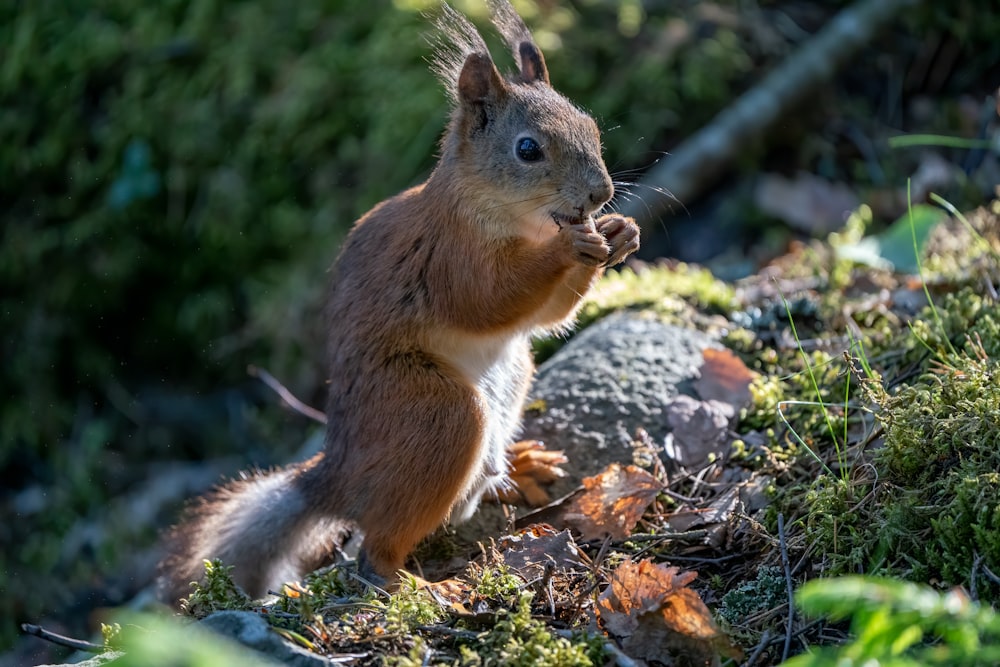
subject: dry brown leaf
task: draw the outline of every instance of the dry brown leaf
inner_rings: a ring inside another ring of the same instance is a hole
[[[702,400],[717,400],[733,406],[736,412],[748,405],[751,399],[750,384],[756,374],[748,368],[740,358],[729,349],[715,349],[709,348],[704,350],[703,361],[700,371],[700,377],[694,381],[695,388]]]
[[[564,520],[581,533],[584,539],[596,539],[608,535],[618,540],[627,537],[648,506],[662,489],[662,485],[649,473],[635,466],[613,463],[597,476],[583,478],[584,492],[571,500],[564,514]]]
[[[733,486],[712,499],[706,507],[688,511],[683,510],[674,513],[667,517],[664,523],[664,527],[671,531],[682,532],[701,529],[706,530],[702,543],[718,548],[724,544],[729,532],[730,525],[733,515],[739,507],[740,495],[738,487]]]
[[[526,580],[531,580],[540,576],[548,565],[558,569],[570,568],[578,563],[579,553],[569,530],[557,531],[549,525],[537,524],[527,529],[501,539],[498,546],[502,551],[503,561],[513,570]]]
[[[715,624],[709,611],[698,594],[687,586],[696,578],[697,573],[644,560],[639,562],[626,561],[612,573],[610,584],[598,598],[597,611],[601,626],[620,641],[625,652],[632,657],[668,665],[717,665],[720,652],[731,656],[734,650]]]
[[[730,449],[730,443],[727,437],[731,420],[735,415],[735,411],[730,405],[714,400],[701,401],[683,394],[674,397],[664,407],[664,417],[671,430],[664,443],[665,454],[671,459],[686,467],[697,467],[706,463],[710,456],[721,456]]]

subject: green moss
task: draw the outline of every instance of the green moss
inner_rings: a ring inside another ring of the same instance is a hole
[[[1000,372],[997,305],[967,291],[940,299],[936,319],[928,309],[917,322],[905,343],[914,359],[924,359],[925,371],[910,383],[888,392],[877,380],[865,383],[865,393],[876,407],[885,432],[882,446],[871,453],[868,466],[857,468],[861,476],[849,485],[822,478],[813,483],[805,499],[807,534],[822,545],[830,573],[862,572],[888,574],[949,585],[976,586],[982,599],[996,601],[1000,588],[987,577],[974,574],[979,567],[1000,568],[1000,424],[1000,392],[996,392],[996,378]]]
[[[445,616],[442,609],[426,590],[419,588],[418,583],[412,576],[406,575],[398,591],[390,597],[386,606],[385,617],[385,626],[387,631],[408,635],[412,634],[419,626],[432,624],[440,620]]]
[[[730,625],[738,625],[752,615],[777,607],[787,601],[786,579],[780,566],[763,566],[758,569],[754,580],[745,582],[730,590],[722,596],[722,602],[717,611],[718,615]]]
[[[472,583],[475,596],[493,603],[508,606],[514,606],[520,598],[524,582],[503,563],[481,567],[472,565]]]
[[[226,566],[218,559],[204,561],[205,577],[204,583],[198,582],[192,582],[193,592],[186,598],[181,601],[181,607],[184,612],[197,618],[202,618],[216,611],[225,610],[245,610],[250,608],[251,599],[237,587],[233,581],[231,575],[232,566]]]
[[[785,398],[785,393],[781,380],[775,376],[759,375],[750,382],[751,404],[741,411],[740,422],[742,428],[756,430],[775,427],[778,422],[778,411],[779,405]]]
[[[822,566],[825,572],[834,573],[852,572],[866,564],[874,552],[869,540],[872,527],[868,524],[871,505],[864,505],[863,501],[872,488],[869,484],[848,482],[836,476],[824,475],[794,490],[799,511],[804,514],[803,522],[807,538],[810,542],[822,545]],[[794,494],[788,493],[785,497],[786,501]]]
[[[528,667],[534,665],[554,667],[563,666],[585,666],[604,664],[603,649],[600,640],[581,635],[575,641],[554,635],[543,623],[531,617],[531,602],[533,595],[530,591],[522,591],[513,610],[499,610],[495,624],[488,633],[481,635],[473,650],[463,650],[461,665],[491,666],[507,665]]]
[[[322,614],[324,609],[333,601],[351,600],[344,607],[348,614],[358,605],[377,604],[377,594],[346,574],[341,566],[329,566],[308,574],[300,584],[293,582],[286,583],[282,590],[282,595],[276,603],[276,608],[281,611],[296,616],[304,621],[308,621]],[[298,628],[299,624],[290,622],[291,627]]]
[[[102,643],[104,647],[109,649],[116,648],[120,645],[121,639],[122,628],[120,623],[115,622],[109,624],[101,623],[101,627]]]
[[[914,493],[896,508],[892,523],[912,529],[901,533],[888,547],[899,547],[916,561],[915,574],[939,577],[950,583],[968,583],[977,554],[991,568],[1000,567],[1000,536],[996,514],[1000,511],[1000,489],[996,472],[1000,467],[1000,419],[1000,393],[995,390],[1000,363],[974,343],[949,356],[926,381],[879,398],[886,427],[885,445],[875,460],[891,483]],[[995,305],[989,313],[977,313],[977,324],[995,325]]]
[[[608,272],[589,294],[580,315],[582,322],[588,322],[614,310],[640,307],[670,313],[677,312],[676,299],[682,299],[701,310],[716,313],[727,313],[735,308],[735,295],[732,286],[717,279],[707,269],[681,263],[668,266],[654,266],[635,271],[629,268]]]
[[[613,312],[621,310],[640,310],[669,322],[684,324],[698,323],[707,319],[706,314],[725,314],[737,307],[733,286],[716,279],[708,269],[682,263],[669,265],[645,267],[635,271],[628,267],[607,272],[588,294],[580,310],[577,320],[577,331]],[[535,345],[536,359],[543,360],[548,358],[563,344],[563,340],[550,338],[537,341]]]

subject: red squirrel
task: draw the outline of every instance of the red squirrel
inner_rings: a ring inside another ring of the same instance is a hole
[[[445,4],[436,23],[441,37],[433,66],[454,103],[436,167],[425,182],[378,204],[355,224],[334,263],[325,311],[328,336],[329,394],[326,409],[328,423],[323,451],[304,462],[224,484],[193,506],[168,538],[169,554],[161,564],[161,596],[174,605],[203,574],[203,559],[219,558],[232,567],[233,581],[257,599],[323,564],[342,531],[359,528],[364,535],[358,562],[360,575],[383,585],[399,571],[415,544],[445,522],[469,519],[484,493],[496,492],[507,483],[507,446],[514,441],[534,367],[530,349],[531,336],[569,330],[584,295],[607,266],[617,264],[639,248],[639,230],[633,219],[614,214],[597,215],[613,196],[613,184],[602,159],[600,133],[593,119],[552,88],[543,55],[508,0],[489,0],[493,22],[513,52],[518,70],[505,77],[498,71],[481,36],[469,21]]]

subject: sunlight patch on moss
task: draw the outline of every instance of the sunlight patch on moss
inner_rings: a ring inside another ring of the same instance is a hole
[[[628,267],[615,271],[609,271],[598,283],[589,295],[581,313],[581,320],[591,321],[610,311],[625,308],[643,307],[668,314],[677,312],[676,299],[681,299],[705,311],[720,313],[727,313],[736,307],[735,292],[731,286],[715,278],[708,269],[682,263],[669,266],[654,266],[635,271]]]
[[[247,595],[236,586],[230,574],[233,567],[224,565],[220,559],[204,560],[205,575],[204,582],[192,582],[193,592],[186,598],[181,601],[181,607],[184,612],[197,618],[202,618],[216,611],[225,610],[249,610],[251,601]]]

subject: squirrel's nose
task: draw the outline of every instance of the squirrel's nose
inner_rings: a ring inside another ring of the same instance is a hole
[[[589,197],[590,203],[598,207],[602,206],[612,198],[614,191],[613,185],[611,179],[607,174],[603,174],[599,181],[594,182],[591,186]]]

